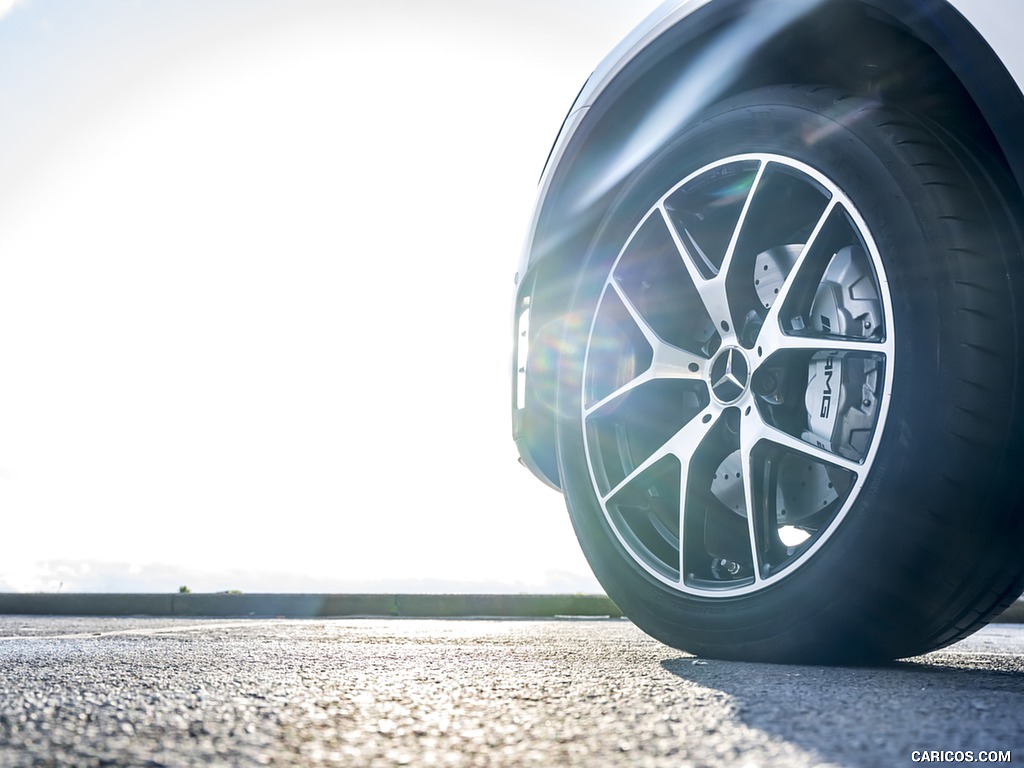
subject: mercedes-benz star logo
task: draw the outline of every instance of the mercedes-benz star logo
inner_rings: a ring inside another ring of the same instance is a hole
[[[731,347],[722,351],[712,364],[710,380],[712,390],[718,400],[724,403],[730,403],[738,399],[744,392],[748,383],[749,371],[748,364],[744,355],[739,349]]]

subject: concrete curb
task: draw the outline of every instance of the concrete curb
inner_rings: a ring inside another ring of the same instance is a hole
[[[608,597],[601,595],[374,594],[244,594],[236,593],[112,594],[0,593],[0,614],[106,616],[280,617],[477,617],[505,617],[546,618],[562,616],[621,617],[622,613]]]
[[[478,617],[512,618],[593,617],[622,617],[622,613],[609,597],[602,595],[455,594],[291,594],[279,593],[247,594],[213,593],[158,594],[142,593],[110,594],[0,593],[0,614],[95,616],[228,617],[412,617],[425,618]],[[1018,600],[994,621],[1001,623],[1024,623],[1024,601]]]

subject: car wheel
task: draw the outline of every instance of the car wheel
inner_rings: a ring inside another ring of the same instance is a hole
[[[787,86],[752,91],[717,104],[633,175],[604,218],[576,285],[560,369],[558,449],[563,488],[578,538],[601,584],[624,612],[643,629],[668,644],[705,656],[774,661],[865,662],[908,656],[950,643],[984,623],[1016,596],[1022,587],[1021,442],[1021,364],[1016,315],[1020,241],[990,168],[943,130],[897,110],[821,87]]]

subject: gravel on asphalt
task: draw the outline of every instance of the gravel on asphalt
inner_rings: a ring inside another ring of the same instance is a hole
[[[1009,625],[994,626],[950,649],[882,668],[832,668],[747,664],[698,659],[653,641],[625,620],[549,621],[477,620],[292,620],[51,619],[0,616],[0,765],[5,766],[361,766],[604,766],[855,766],[912,765],[914,751],[1008,751],[1024,760],[1024,629]]]

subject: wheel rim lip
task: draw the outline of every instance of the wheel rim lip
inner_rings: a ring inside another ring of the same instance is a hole
[[[772,152],[750,152],[726,156],[698,168],[674,184],[643,214],[626,239],[608,270],[588,327],[581,382],[585,382],[590,361],[591,345],[599,312],[608,294],[617,267],[639,230],[677,190],[702,175],[728,164],[747,161],[758,161],[762,170],[772,164],[779,164],[806,176],[826,190],[837,206],[842,206],[868,253],[877,285],[885,323],[885,338],[875,346],[885,361],[882,389],[871,440],[845,500],[833,519],[804,552],[776,573],[732,586],[728,581],[713,587],[688,585],[686,570],[680,567],[678,580],[669,578],[638,554],[619,528],[609,510],[612,493],[603,499],[587,433],[588,415],[585,392],[580,395],[580,422],[585,458],[593,492],[607,524],[631,560],[659,582],[684,595],[723,599],[748,595],[767,589],[788,578],[814,558],[842,524],[859,497],[873,466],[883,437],[892,397],[892,390],[896,365],[893,308],[889,286],[880,252],[871,231],[859,209],[839,185],[828,176],[802,160]],[[729,348],[744,351],[733,339],[728,345],[724,344],[708,361],[704,375],[711,401],[705,411],[718,420],[727,409],[749,410],[756,407],[756,398],[749,383],[760,364],[756,358],[748,363],[746,385],[736,398],[726,401],[717,398],[711,385],[712,366]],[[690,462],[699,448],[684,458]],[[684,457],[676,457],[682,464]]]

